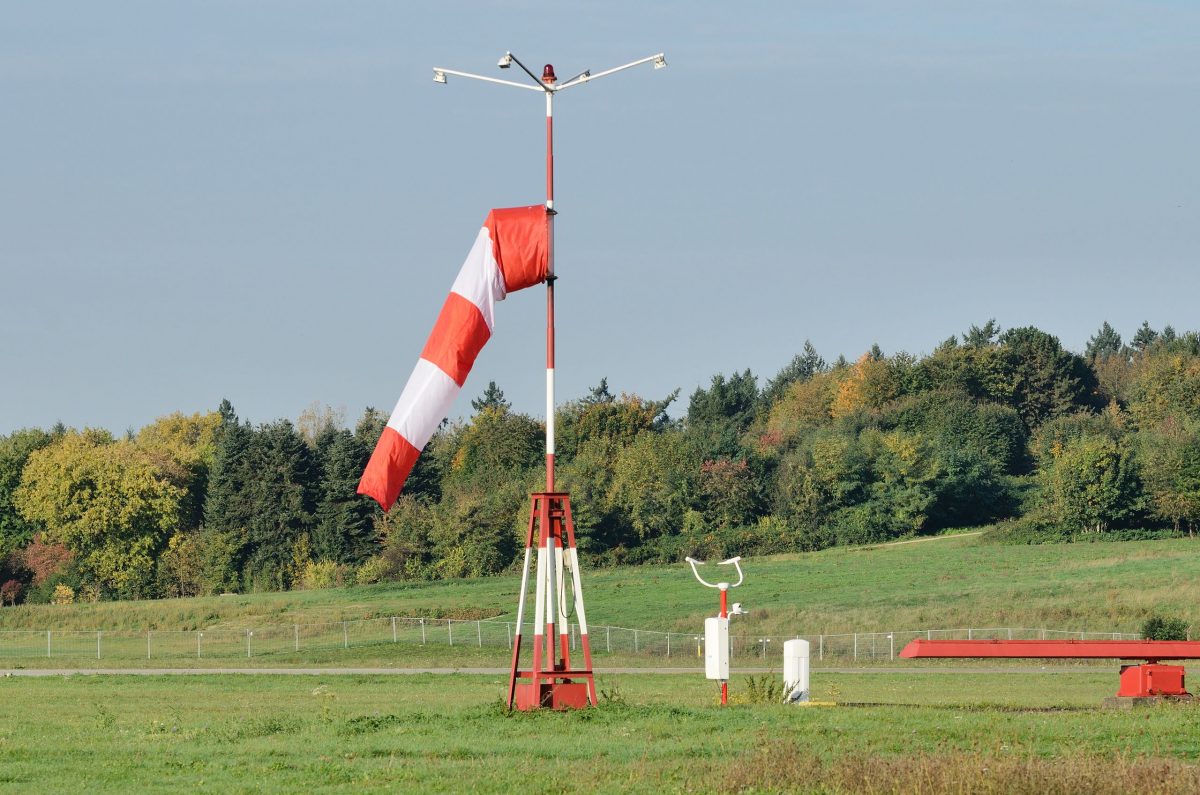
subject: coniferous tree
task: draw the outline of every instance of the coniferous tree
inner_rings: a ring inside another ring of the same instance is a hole
[[[708,390],[699,388],[691,396],[687,416],[687,434],[702,459],[733,458],[741,453],[740,438],[754,420],[758,399],[756,377],[748,369],[742,373],[735,373],[728,380],[721,374],[715,375]]]
[[[494,381],[490,381],[487,387],[479,399],[472,399],[471,404],[473,408],[477,413],[488,409],[506,411],[511,410],[511,402],[506,400],[503,392]]]
[[[374,551],[374,538],[371,500],[356,493],[357,485],[369,453],[352,433],[342,430],[333,433],[319,449],[322,472],[311,542],[314,558],[358,565]]]
[[[246,587],[252,589],[277,589],[290,587],[297,574],[296,567],[306,562],[301,554],[312,524],[319,469],[315,464],[313,452],[290,421],[282,420],[260,427],[255,433],[246,458],[254,475],[248,486],[251,514],[246,529],[247,552],[243,566],[243,580]]]
[[[802,352],[798,354],[773,378],[768,381],[763,390],[761,400],[764,408],[768,410],[793,383],[809,381],[815,374],[826,370],[826,363],[809,340],[806,340]]]
[[[1085,352],[1086,356],[1090,359],[1106,358],[1119,353],[1122,347],[1122,340],[1120,336],[1106,320],[1096,334],[1089,339]]]
[[[963,334],[963,343],[966,347],[975,348],[982,348],[994,344],[996,339],[1000,333],[1000,327],[996,323],[994,318],[987,321],[982,328],[974,325],[972,325],[968,331]]]
[[[1152,345],[1159,336],[1158,332],[1152,329],[1147,321],[1144,321],[1142,325],[1135,334],[1132,340],[1132,344],[1135,349],[1139,351],[1145,351]]]

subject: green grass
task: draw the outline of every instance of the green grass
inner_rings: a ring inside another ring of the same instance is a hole
[[[499,707],[503,676],[133,676],[0,677],[0,792],[90,792],[508,792],[535,785],[557,792],[803,792],[1188,793],[1200,791],[1200,705],[1174,704],[1123,713],[1096,708],[1117,689],[1116,665],[1083,670],[1054,664],[1041,672],[971,673],[905,671],[899,661],[895,672],[838,674],[815,670],[813,695],[842,702],[834,708],[739,703],[721,710],[712,685],[697,674],[601,675],[602,707],[569,714],[507,714]],[[735,593],[753,612],[739,625],[744,633],[779,634],[1003,625],[1134,631],[1150,612],[1200,619],[1200,548],[1188,540],[1029,547],[996,546],[968,537],[892,546],[748,560],[746,584]],[[136,632],[255,627],[412,615],[470,618],[512,615],[517,579],[512,574],[481,580],[129,603],[0,609],[0,629],[98,629]],[[684,566],[589,570],[584,577],[591,623],[691,632],[715,609],[715,592],[697,586]],[[283,648],[251,658],[151,659],[145,665],[503,666],[509,660],[504,649],[407,643],[302,649],[298,655]],[[3,660],[11,666],[130,664],[131,660],[89,660],[84,636],[78,658]],[[596,665],[698,664],[693,657],[596,656]],[[735,703],[752,692],[742,674],[730,684]],[[130,637],[135,657],[145,638]]]
[[[746,560],[746,583],[731,594],[751,610],[738,630],[750,634],[811,634],[979,626],[1027,626],[1081,630],[1137,632],[1145,618],[1155,611],[1200,625],[1200,541],[1176,540],[1033,546],[999,546],[974,536],[874,548],[835,549],[816,553]],[[468,618],[513,617],[519,577],[512,572],[496,577],[445,582],[400,583],[342,589],[68,606],[23,606],[0,609],[0,629],[192,630],[210,628],[245,628],[395,616]],[[715,613],[716,591],[699,587],[684,564],[585,570],[583,580],[590,624],[695,632],[703,617]]]
[[[717,707],[714,687],[699,676],[643,674],[600,678],[600,689],[610,696],[600,708],[572,713],[507,714],[500,708],[501,676],[264,676],[0,678],[0,792],[195,792],[509,792],[534,786],[554,792],[613,792],[862,791],[867,780],[880,792],[938,791],[1095,792],[1187,792],[1200,782],[1194,762],[1200,754],[1200,706],[1185,704],[1123,712],[1095,708],[1116,686],[1112,674],[1057,673],[1034,676],[1014,674],[820,674],[814,678],[815,695],[875,706],[797,707],[749,704]],[[735,698],[747,688],[737,677],[730,686]]]

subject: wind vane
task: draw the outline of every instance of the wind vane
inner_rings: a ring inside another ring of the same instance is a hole
[[[593,74],[589,69],[559,83],[552,64],[545,64],[540,78],[509,51],[498,60],[498,68],[508,69],[515,65],[529,77],[529,82],[518,82],[439,67],[434,68],[434,82],[445,84],[449,75],[539,92],[545,95],[546,125],[546,223],[544,280],[547,286],[546,361],[546,406],[545,491],[532,493],[507,697],[507,706],[520,709],[582,707],[597,701],[569,493],[555,491],[555,314],[554,221],[556,213],[554,192],[553,101],[558,92],[650,62],[656,70],[667,66],[664,54],[660,53]],[[520,667],[521,645],[535,528],[538,541],[535,575],[534,633],[531,666],[525,670]],[[578,627],[578,644],[583,656],[582,665],[573,668],[569,657],[576,641],[569,621],[571,609]],[[565,570],[569,570],[573,599],[568,603]]]

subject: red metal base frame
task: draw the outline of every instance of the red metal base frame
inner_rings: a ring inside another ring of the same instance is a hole
[[[1122,666],[1120,673],[1120,686],[1117,696],[1141,698],[1158,696],[1191,697],[1185,686],[1185,670],[1183,666],[1146,663],[1148,664]]]
[[[532,665],[526,669],[519,668],[522,640],[522,627],[519,621],[514,640],[511,671],[507,695],[508,709],[529,710],[543,708],[560,709],[583,708],[597,703],[597,696],[578,576],[578,558],[569,495],[561,492],[531,493],[531,509],[527,535],[525,569],[521,583],[526,584],[534,538],[538,539],[539,550],[553,549],[557,555],[570,556],[580,624],[580,643],[583,659],[581,667],[572,665],[567,627],[547,616],[542,635],[535,632]],[[548,612],[559,603],[552,593],[545,606]],[[523,613],[525,594],[521,593],[518,614]],[[547,573],[539,570],[536,577],[545,577]],[[535,627],[540,617],[534,616]]]

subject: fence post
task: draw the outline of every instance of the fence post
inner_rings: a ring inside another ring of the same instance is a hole
[[[47,630],[46,634],[47,646],[47,658],[51,657],[51,630]]]
[[[927,638],[928,640],[932,640],[932,629],[927,629]]]
[[[972,634],[973,630],[970,628],[968,628],[968,640],[972,640]]]
[[[669,631],[666,635],[666,656],[669,658],[671,655],[671,651],[670,640],[671,634]]]
[[[202,655],[201,643],[202,641],[203,633],[198,631],[197,634],[197,658],[200,659]]]
[[[344,620],[343,622],[344,648],[348,648],[348,622]]]
[[[894,633],[889,633],[888,637],[889,639],[889,659],[893,662],[895,658],[894,647]]]
[[[1044,627],[1040,629],[1040,639],[1045,640],[1045,629]]]
[[[512,647],[512,625],[507,622],[505,623],[506,629],[506,635],[507,645],[510,650]]]
[[[299,639],[298,624],[294,624],[294,650],[298,652],[299,650]]]
[[[858,640],[857,633],[853,633],[853,659],[857,661],[858,653]]]
[[[611,653],[611,626],[606,626],[606,649],[608,653]]]
[[[96,652],[97,659],[101,659],[101,639],[102,631],[97,631],[97,654]]]
[[[253,634],[253,630],[249,630],[247,633],[247,658],[250,658],[252,654],[251,645],[252,638]]]
[[[638,630],[634,629],[634,639],[635,653],[639,652],[638,641]]]
[[[393,643],[397,643],[397,620],[394,615],[391,619],[391,624],[393,639]]]
[[[447,624],[449,643],[450,646],[453,646],[452,625],[452,620],[447,618]]]
[[[151,659],[151,640],[152,632],[148,629],[147,636],[147,659]]]
[[[477,629],[478,647],[482,649],[482,640],[481,625],[481,621],[477,620]]]
[[[1008,640],[1012,640],[1012,629],[1010,626],[1007,631],[1008,639]]]
[[[425,621],[422,617],[419,621],[421,629],[421,635],[422,639],[421,644],[424,645],[426,644],[426,634]]]
[[[819,660],[823,660],[823,633],[819,637]]]

